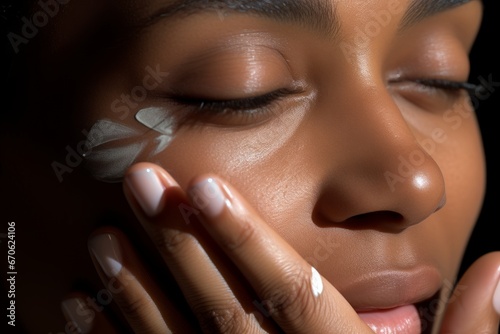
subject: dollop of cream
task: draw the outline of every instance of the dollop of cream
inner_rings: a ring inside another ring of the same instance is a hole
[[[311,286],[313,294],[315,297],[319,297],[322,293],[324,288],[322,278],[318,271],[313,267],[312,266]]]
[[[165,110],[161,108],[152,107],[152,108],[143,109],[138,112],[135,117],[138,122],[151,129],[161,134],[156,140],[158,144],[156,150],[151,154],[154,155],[159,154],[167,148],[173,139],[174,135],[175,123],[174,118]]]
[[[84,156],[86,163],[86,167],[90,174],[97,180],[110,183],[121,182],[127,169],[133,165],[148,146],[148,139],[144,137],[149,135],[151,131],[140,131],[108,119],[104,119],[98,121],[94,124],[89,132],[84,146],[85,150]],[[163,152],[170,144],[174,138],[174,134],[176,125],[175,121],[171,114],[165,109],[156,107],[141,109],[135,116],[135,120],[150,130],[160,133],[154,140],[156,144],[155,148],[149,155],[149,159]]]

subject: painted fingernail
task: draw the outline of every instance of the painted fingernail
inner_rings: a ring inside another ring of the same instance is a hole
[[[114,277],[118,275],[122,269],[122,256],[119,244],[117,239],[114,235],[110,234],[102,234],[94,237],[89,240],[89,248],[92,253],[95,257],[105,274],[109,277]]]
[[[61,310],[68,321],[72,324],[66,327],[71,328],[72,332],[85,334],[91,332],[93,324],[94,317],[94,313],[90,311],[81,298],[70,298],[65,300],[61,304]]]
[[[214,218],[220,215],[224,209],[225,203],[225,197],[219,185],[216,180],[212,178],[208,178],[192,187],[189,193],[196,208],[200,210],[205,213],[208,217]]]
[[[500,280],[499,283],[497,285],[496,289],[494,293],[493,300],[493,304],[494,308],[498,315],[500,315]]]
[[[162,210],[163,197],[166,188],[162,183],[160,179],[153,169],[145,168],[134,172],[126,176],[126,182],[133,194],[145,213],[150,217],[153,217],[159,214]]]

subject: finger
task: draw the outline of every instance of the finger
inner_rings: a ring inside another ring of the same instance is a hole
[[[444,317],[441,334],[482,333],[497,334],[499,329],[500,313],[500,290],[499,286],[500,278],[500,252],[493,252],[483,256],[479,259],[468,269],[459,282],[449,301],[449,306]]]
[[[175,279],[196,316],[204,332],[211,333],[248,333],[255,332],[261,327],[250,309],[244,308],[240,300],[245,298],[251,306],[251,299],[241,292],[246,290],[242,283],[232,279],[234,270],[229,269],[219,257],[218,253],[209,250],[219,248],[209,242],[209,238],[198,232],[204,229],[196,230],[191,222],[195,221],[199,212],[188,205],[188,201],[185,193],[170,175],[160,168],[151,164],[142,163],[134,166],[128,171],[125,178],[124,189],[126,196],[136,215],[153,241]],[[237,297],[233,290],[239,291]]]
[[[217,177],[200,177],[194,181],[189,193],[193,205],[203,212],[205,218],[202,222],[206,229],[238,267],[262,299],[262,303],[285,332],[293,333],[373,333],[359,317],[348,303],[334,287],[325,280],[282,238],[268,225],[264,223],[235,190]]]
[[[61,303],[61,310],[66,320],[65,329],[65,333],[92,334],[103,333],[116,334],[121,333],[119,329],[115,328],[105,315],[102,308],[96,305],[91,296],[78,292],[74,292],[66,297]]]
[[[170,333],[175,329],[180,329],[184,332],[188,332],[189,325],[179,312],[179,308],[169,300],[165,298],[163,293],[141,262],[138,256],[133,250],[131,244],[120,231],[109,228],[97,230],[89,239],[89,249],[90,253],[105,287],[100,294],[106,295],[107,303],[111,302],[110,298],[117,304],[123,315],[135,333]]]

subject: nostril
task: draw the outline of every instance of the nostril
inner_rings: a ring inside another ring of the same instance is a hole
[[[386,232],[388,226],[394,226],[394,231],[398,232],[407,227],[404,217],[400,214],[396,212],[392,211],[379,211],[375,212],[371,212],[357,215],[349,218],[346,222],[350,228],[355,229],[377,229],[378,226]]]

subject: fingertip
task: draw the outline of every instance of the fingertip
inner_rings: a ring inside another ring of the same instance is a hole
[[[460,291],[456,290],[450,299],[447,311],[443,323],[443,328],[444,332],[457,333],[467,333],[471,330],[480,330],[477,332],[497,332],[500,318],[500,294],[499,290],[500,274],[500,252],[497,251],[486,254],[477,259],[466,271],[458,283],[457,290],[460,286]]]
[[[151,218],[157,216],[163,209],[165,202],[165,195],[167,188],[178,186],[176,182],[171,176],[158,166],[148,163],[139,163],[127,171],[123,185],[126,196],[133,205],[138,204],[146,216]],[[132,197],[136,201],[130,201]]]
[[[111,226],[100,226],[90,233],[88,240],[89,241],[93,238],[100,235],[108,234],[112,234],[119,238],[125,237],[122,231],[115,227]]]
[[[500,317],[500,251],[496,251],[486,255],[484,260],[487,261],[492,261],[495,265],[496,263],[496,275],[497,281],[493,295],[493,307],[498,316]]]
[[[60,304],[61,311],[66,321],[64,329],[66,333],[91,334],[103,333],[112,334],[116,334],[120,332],[112,323],[108,317],[111,314],[105,314],[106,309],[102,306],[96,303],[95,298],[92,298],[89,294],[79,291],[74,291],[65,295]]]
[[[67,322],[65,326],[66,331],[72,333],[81,333],[86,334],[91,332],[94,325],[95,317],[95,313],[89,310],[86,304],[86,296],[81,293],[72,293],[65,297],[61,302],[61,310]]]
[[[153,163],[147,162],[140,162],[131,166],[127,169],[125,173],[125,177],[126,177],[138,171],[146,169],[151,169],[157,172],[159,172],[163,170],[159,165]]]
[[[500,318],[500,280],[499,280],[496,287],[493,298],[493,304],[494,308],[497,313],[497,314]]]

